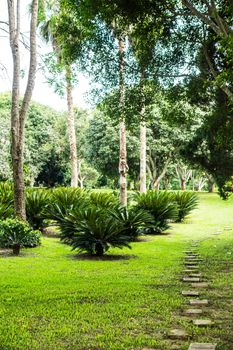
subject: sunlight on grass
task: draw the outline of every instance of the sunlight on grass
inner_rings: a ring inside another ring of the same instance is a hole
[[[150,347],[169,350],[170,346],[163,335],[172,327],[182,326],[207,339],[223,335],[216,326],[209,333],[203,335],[200,331],[184,322],[179,316],[180,311],[185,302],[180,293],[182,286],[179,275],[182,269],[183,250],[187,247],[191,239],[211,237],[201,244],[201,252],[205,258],[209,274],[214,281],[213,286],[220,290],[228,283],[229,276],[219,272],[219,263],[225,256],[229,262],[233,254],[233,246],[232,231],[224,231],[220,241],[210,234],[229,225],[233,227],[233,199],[227,202],[222,201],[216,194],[199,194],[200,202],[199,207],[184,224],[174,224],[168,235],[152,236],[146,237],[143,241],[132,244],[132,251],[128,249],[109,251],[112,255],[124,255],[119,259],[82,259],[66,245],[60,243],[57,238],[43,238],[42,246],[34,249],[24,249],[21,257],[1,256],[0,333],[0,349],[31,349],[124,350],[140,349],[144,347]],[[229,349],[229,333],[223,349]],[[184,343],[179,349],[187,349],[188,343]],[[214,296],[217,291],[211,290],[214,300]],[[218,264],[213,262],[213,255]],[[232,288],[232,273],[230,283]]]

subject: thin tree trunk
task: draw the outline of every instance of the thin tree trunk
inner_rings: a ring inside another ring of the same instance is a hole
[[[38,0],[33,0],[31,8],[30,40],[30,63],[27,84],[21,109],[19,105],[20,87],[20,59],[19,46],[20,24],[20,0],[17,0],[15,12],[15,0],[8,0],[9,29],[10,37],[10,44],[12,53],[13,65],[13,77],[12,96],[11,119],[12,151],[13,178],[14,184],[14,207],[15,215],[21,219],[26,220],[25,201],[24,174],[23,169],[23,155],[25,122],[34,87],[37,62],[36,59],[36,33],[38,9]]]
[[[121,32],[119,39],[119,90],[120,96],[119,100],[120,104],[120,114],[121,112],[119,129],[120,133],[120,146],[119,163],[120,185],[120,201],[122,205],[127,206],[127,172],[128,168],[127,164],[127,160],[126,137],[125,114],[124,108],[125,110],[125,90],[124,71],[125,67],[124,58],[124,49],[125,51],[124,42],[124,37]]]
[[[71,186],[73,187],[77,187],[78,185],[78,178],[79,176],[78,171],[77,150],[77,145],[75,129],[74,112],[73,104],[72,89],[73,91],[72,84],[71,80],[72,76],[71,68],[68,64],[66,67],[66,80],[67,102],[67,125],[69,141],[70,148],[71,166]]]
[[[141,74],[141,102],[142,100],[141,112],[140,135],[140,193],[145,193],[146,191],[146,165],[147,161],[146,152],[147,141],[146,136],[146,130],[145,113],[144,84],[145,73],[143,68],[142,67]]]
[[[186,190],[186,180],[182,178],[181,179],[181,190],[184,191]]]
[[[163,178],[165,175],[166,174],[170,159],[167,159],[165,163],[162,171],[160,175],[155,179],[153,179],[153,188],[157,190],[159,189],[160,183]]]
[[[140,193],[145,193],[146,191],[146,161],[147,163],[146,156],[146,125],[144,121],[142,121],[140,127]]]

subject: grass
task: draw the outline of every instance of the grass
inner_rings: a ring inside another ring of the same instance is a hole
[[[178,344],[180,350],[187,349],[189,342],[174,342],[167,340],[166,333],[173,328],[181,327],[192,333],[194,341],[218,341],[220,350],[233,350],[233,337],[231,330],[233,318],[229,305],[233,308],[233,297],[232,293],[233,281],[232,275],[233,267],[233,231],[225,231],[219,236],[211,236],[212,233],[227,226],[233,227],[233,198],[225,203],[215,194],[201,194],[199,207],[185,224],[174,224],[168,235],[148,237],[143,241],[132,244],[132,250],[115,250],[109,252],[110,256],[103,260],[80,257],[67,246],[60,243],[57,238],[45,237],[42,246],[34,249],[24,249],[21,257],[14,257],[1,252],[0,265],[1,278],[0,283],[0,349],[9,350],[25,349],[56,350],[64,349],[87,350],[137,350],[145,348],[169,350],[173,344]],[[191,325],[186,318],[182,317],[182,311],[187,301],[180,293],[184,286],[180,279],[182,269],[183,253],[192,239],[201,239],[200,252],[204,259],[202,270],[212,282],[211,289],[202,294],[212,300],[212,304],[207,312],[207,316],[217,320],[216,326],[211,329],[201,330]]]

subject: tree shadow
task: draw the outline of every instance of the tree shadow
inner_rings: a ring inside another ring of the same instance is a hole
[[[101,256],[97,256],[86,253],[80,253],[78,254],[68,255],[69,258],[73,260],[80,260],[99,261],[113,261],[128,260],[137,258],[137,256],[135,255],[120,255],[106,254],[100,257]]]

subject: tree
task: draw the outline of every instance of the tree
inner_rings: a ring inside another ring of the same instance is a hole
[[[13,182],[14,180],[14,205],[15,215],[22,220],[26,220],[24,184],[23,159],[24,133],[25,120],[26,118],[35,82],[36,66],[37,62],[36,57],[36,34],[38,10],[38,0],[32,0],[31,9],[30,40],[30,60],[27,84],[21,107],[20,104],[20,55],[20,16],[20,0],[18,0],[16,7],[14,0],[8,0],[9,31],[10,35],[10,44],[12,53],[13,65],[13,74],[12,97],[11,120],[12,148]]]
[[[70,150],[71,168],[71,186],[73,187],[82,186],[82,181],[80,171],[80,162],[77,155],[77,140],[75,130],[74,108],[73,97],[73,85],[75,80],[72,65],[78,55],[73,58],[69,51],[67,53],[67,37],[64,31],[67,26],[75,26],[76,34],[75,43],[80,50],[82,44],[85,39],[85,35],[80,27],[81,27],[80,22],[72,16],[72,13],[68,11],[64,5],[58,1],[48,1],[44,13],[43,20],[41,23],[41,32],[43,37],[47,42],[51,42],[55,54],[57,59],[57,65],[52,61],[46,60],[53,77],[50,81],[54,85],[58,84],[54,76],[57,72],[61,78],[62,73],[64,73],[64,80],[60,78],[62,87],[59,91],[64,95],[64,86],[65,86],[67,105],[67,126]],[[47,17],[46,15],[48,11],[49,15]]]

